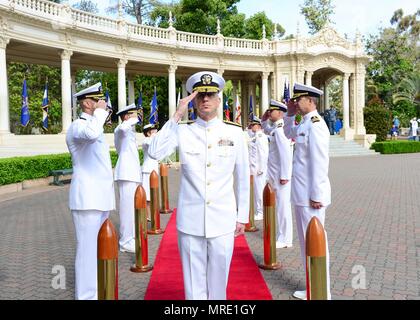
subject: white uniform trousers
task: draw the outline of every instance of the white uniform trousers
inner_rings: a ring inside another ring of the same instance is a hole
[[[119,206],[120,228],[120,237],[119,242],[120,246],[127,245],[130,241],[134,241],[135,236],[134,201],[136,189],[139,184],[138,182],[118,180],[119,192]]]
[[[76,248],[75,271],[75,300],[97,300],[97,243],[98,233],[103,223],[109,216],[109,211],[87,210],[72,210],[73,221],[74,223],[77,243]]]
[[[254,203],[256,214],[263,214],[263,191],[267,182],[266,179],[266,174],[264,173],[260,175],[254,175],[254,184],[253,182],[254,188]]]
[[[315,209],[311,207],[303,206],[295,206],[295,215],[298,235],[300,243],[301,252],[301,256],[303,264],[304,270],[306,273],[306,240],[305,242],[306,234],[306,230],[312,217],[316,216],[324,227],[326,207],[322,207],[321,209]],[[324,228],[325,233],[326,243],[326,254],[327,276],[327,292],[329,299],[331,298],[330,287],[329,257],[328,241],[327,234]]]
[[[186,234],[178,231],[178,243],[182,264],[185,295],[186,300],[226,300],[226,292],[231,261],[233,252],[234,242],[234,233],[212,238],[208,238]]]
[[[277,181],[275,182],[271,182],[273,188],[276,195],[276,241],[279,242],[292,245],[293,241],[293,222],[291,206],[291,181],[284,185],[282,185]]]

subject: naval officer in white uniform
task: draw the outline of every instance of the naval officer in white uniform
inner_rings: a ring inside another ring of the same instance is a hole
[[[119,243],[121,252],[135,252],[134,216],[134,199],[137,186],[142,182],[138,148],[136,138],[135,126],[139,121],[136,104],[131,104],[121,110],[116,114],[121,117],[121,122],[114,131],[114,142],[118,156],[118,160],[116,164],[114,175],[119,187],[119,196],[120,236]]]
[[[186,299],[226,299],[226,292],[235,236],[243,234],[249,216],[249,164],[247,148],[241,127],[232,123],[228,124],[217,118],[217,110],[220,104],[219,91],[223,89],[225,82],[223,78],[214,72],[204,71],[192,75],[187,82],[187,91],[193,93],[179,102],[178,109],[173,116],[162,128],[152,141],[149,148],[149,154],[156,159],[162,159],[176,147],[180,148],[181,178],[177,212],[178,243],[182,262],[185,294]],[[180,124],[179,122],[187,111],[188,103],[194,98],[198,117],[193,123]]]
[[[254,176],[253,180],[254,194],[254,206],[256,211],[255,213],[254,220],[263,220],[263,205],[262,201],[263,197],[263,190],[267,181],[267,170],[269,147],[268,137],[264,133],[261,128],[261,121],[255,115],[250,123],[248,132],[249,136],[248,143],[249,156],[250,170],[250,174]]]
[[[306,269],[306,250],[305,237],[307,227],[312,217],[317,217],[325,228],[325,213],[326,209],[331,202],[331,191],[330,182],[328,177],[329,161],[329,142],[330,134],[327,125],[316,109],[317,103],[319,98],[324,92],[314,87],[296,83],[294,87],[294,94],[291,100],[288,104],[288,111],[285,117],[285,133],[288,138],[292,138],[296,140],[293,162],[292,187],[291,201],[294,204],[297,228],[301,250],[301,255],[305,271]],[[327,285],[328,297],[330,297],[329,259],[328,240],[327,243],[327,255],[326,259],[327,267]],[[294,292],[294,297],[301,299],[306,299],[306,290]],[[298,111],[302,115],[302,119],[299,125],[295,125],[295,116]]]
[[[71,124],[66,135],[66,141],[72,160],[73,172],[69,197],[69,206],[72,213],[75,228],[77,245],[76,249],[75,270],[75,298],[79,300],[97,299],[97,239],[99,230],[102,224],[109,216],[109,212],[115,209],[115,199],[112,168],[108,143],[105,141],[103,126],[109,114],[105,103],[100,82],[90,87],[75,94],[82,110],[80,117]]]
[[[149,152],[149,147],[152,140],[158,131],[156,125],[152,124],[148,124],[143,127],[143,133],[145,137],[142,144],[143,154],[143,161],[142,174],[143,186],[145,190],[146,194],[147,202],[150,203],[150,175],[154,170],[158,175],[160,174],[159,169],[159,165],[158,161],[150,157]]]
[[[270,136],[270,142],[268,162],[268,179],[276,194],[276,248],[288,248],[292,247],[293,237],[293,223],[291,205],[291,186],[292,164],[292,152],[290,140],[285,136],[283,127],[284,125],[283,115],[287,110],[287,106],[284,104],[275,100],[271,100],[269,108],[267,112],[268,119],[264,121],[264,128],[271,128],[266,131]]]

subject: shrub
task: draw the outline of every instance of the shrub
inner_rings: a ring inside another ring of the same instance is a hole
[[[387,137],[389,131],[392,126],[392,115],[390,111],[385,107],[382,101],[378,98],[372,98],[368,103],[364,110],[364,115],[366,131],[367,134],[377,134],[376,142],[385,141]]]
[[[45,155],[26,157],[17,157],[0,159],[0,185],[3,185],[20,182],[27,180],[48,177],[51,170],[55,170],[72,168],[72,164],[70,154]],[[116,164],[118,157],[116,151],[111,151],[110,155],[113,168]],[[140,161],[143,162],[143,153],[140,148],[139,153]]]
[[[382,154],[392,154],[411,153],[415,153],[420,152],[420,142],[414,141],[388,141],[384,142],[376,142],[372,144],[371,148],[375,150],[376,152],[380,152]]]

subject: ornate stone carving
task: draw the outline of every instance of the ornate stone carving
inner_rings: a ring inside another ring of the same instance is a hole
[[[62,50],[60,53],[61,59],[64,60],[70,60],[71,57],[73,53],[73,51],[69,50]]]
[[[169,73],[175,73],[178,67],[177,65],[169,65],[168,70]]]
[[[314,37],[307,40],[307,46],[310,47],[322,44],[324,44],[328,47],[339,46],[343,47],[347,49],[351,49],[351,43],[347,41],[347,40],[340,36],[336,30],[327,25],[317,33]]]
[[[6,49],[6,47],[10,40],[9,38],[4,36],[0,36],[0,49]]]
[[[118,68],[125,68],[125,67],[128,62],[129,61],[125,58],[122,58],[118,60],[117,63]]]

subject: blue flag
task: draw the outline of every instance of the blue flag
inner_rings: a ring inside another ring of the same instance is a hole
[[[195,120],[197,118],[194,110],[194,105],[193,101],[190,101],[188,104],[188,119],[191,120]]]
[[[22,91],[22,99],[21,118],[21,125],[26,127],[29,122],[30,118],[28,100],[28,95],[27,88],[26,79],[24,79]]]
[[[149,119],[149,123],[154,125],[158,123],[158,108],[157,97],[156,88],[155,88],[153,97],[150,106],[151,104],[151,110]]]
[[[41,107],[43,111],[42,122],[42,126],[44,130],[48,130],[48,109],[49,105],[48,92],[48,82],[45,83],[44,95],[43,93],[42,107]]]
[[[251,93],[250,97],[249,112],[249,122],[252,122],[254,117],[253,102],[253,97]]]
[[[290,99],[290,94],[289,87],[288,83],[286,87],[286,81],[284,85],[284,90],[283,101],[286,103],[288,103]]]
[[[137,103],[138,115],[139,123],[142,127],[143,121],[143,108],[142,103],[143,105],[142,96],[142,91],[140,91],[139,96]]]
[[[109,94],[109,90],[107,89],[106,88],[105,97],[105,101],[107,106],[107,110],[109,113],[109,114],[106,120],[106,124],[111,125],[112,123],[112,119],[111,117],[113,108],[112,105]]]

